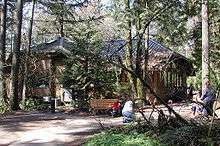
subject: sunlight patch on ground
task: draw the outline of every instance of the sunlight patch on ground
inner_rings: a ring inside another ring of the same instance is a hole
[[[66,127],[62,127],[60,126],[58,127],[42,128],[42,129],[30,131],[25,132],[22,137],[17,140],[18,141],[12,144],[14,145],[18,145],[24,143],[32,143],[30,144],[39,143],[50,143],[55,141],[62,142],[71,142],[73,139],[74,133],[76,133],[86,131],[93,128],[88,128],[71,129],[67,130]]]

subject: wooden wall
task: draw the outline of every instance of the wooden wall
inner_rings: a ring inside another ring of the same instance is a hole
[[[168,100],[167,97],[169,97],[169,94],[175,93],[178,90],[184,90],[185,93],[186,91],[186,74],[182,73],[182,75],[179,71],[175,70],[168,70],[166,71],[150,71],[149,75],[150,77],[149,85],[157,95],[165,100]],[[154,96],[148,91],[146,97],[147,100],[151,102],[149,103],[157,103]]]
[[[166,89],[163,78],[161,78],[161,72],[159,71],[150,71],[149,76],[150,79],[149,84],[151,88],[159,97],[164,98],[164,97],[166,93]],[[153,95],[148,91],[147,92],[146,99],[152,104],[156,104],[157,102],[157,101]]]

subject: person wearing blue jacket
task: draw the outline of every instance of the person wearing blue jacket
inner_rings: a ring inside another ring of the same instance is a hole
[[[206,87],[203,92],[201,98],[202,104],[203,102],[202,112],[205,116],[212,115],[213,111],[213,105],[215,98],[215,93],[213,89],[211,88],[210,83],[209,85],[207,82]]]

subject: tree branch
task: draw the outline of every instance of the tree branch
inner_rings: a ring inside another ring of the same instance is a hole
[[[168,9],[172,7],[173,5],[173,3],[172,3],[166,7],[163,8],[158,10],[159,11],[155,12],[155,14],[149,19],[148,20],[144,26],[143,32],[141,33],[140,34],[141,38],[143,38],[143,36],[147,28],[151,22],[157,18],[157,17]],[[124,48],[129,42],[130,44],[130,41],[126,41],[128,42],[124,42],[126,43],[123,45],[115,51],[113,53],[110,57],[112,57],[114,53],[118,52]],[[137,37],[137,33],[131,40],[131,41],[135,39]]]

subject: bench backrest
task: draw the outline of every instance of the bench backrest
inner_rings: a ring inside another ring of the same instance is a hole
[[[114,103],[118,101],[118,99],[92,99],[91,98],[90,103],[91,108],[96,109],[110,109],[113,104]]]

